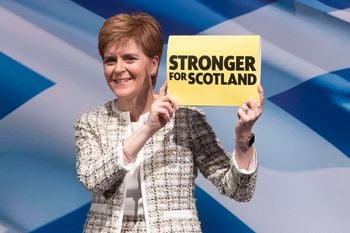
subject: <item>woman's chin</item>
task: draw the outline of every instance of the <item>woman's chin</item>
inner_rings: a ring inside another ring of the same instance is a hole
[[[127,96],[131,94],[131,91],[130,87],[125,86],[121,85],[111,85],[110,88],[112,91],[118,98]]]
[[[130,93],[123,92],[121,91],[116,91],[118,92],[114,91],[115,96],[119,99],[127,98],[130,97]]]

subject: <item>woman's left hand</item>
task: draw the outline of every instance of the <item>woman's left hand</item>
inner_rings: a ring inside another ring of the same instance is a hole
[[[264,91],[261,85],[259,85],[258,88],[259,95],[260,101],[260,106],[257,104],[255,100],[251,99],[248,100],[244,103],[240,107],[237,112],[238,120],[235,127],[236,138],[239,139],[245,139],[251,135],[253,126],[256,121],[261,116],[263,112],[264,100]]]

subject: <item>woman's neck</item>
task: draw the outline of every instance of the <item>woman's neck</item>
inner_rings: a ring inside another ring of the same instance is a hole
[[[133,123],[134,122],[138,121],[140,116],[145,113],[150,111],[152,103],[153,103],[156,97],[153,93],[154,92],[151,92],[144,96],[138,96],[134,98],[130,99],[119,99],[117,100],[118,108],[122,111],[130,112],[130,119]]]

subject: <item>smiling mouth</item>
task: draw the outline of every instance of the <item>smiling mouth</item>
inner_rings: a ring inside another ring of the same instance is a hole
[[[134,79],[135,78],[124,78],[122,79],[118,79],[113,81],[118,84],[121,83],[127,82]]]

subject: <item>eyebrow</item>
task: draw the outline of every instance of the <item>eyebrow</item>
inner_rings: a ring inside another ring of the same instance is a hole
[[[134,56],[138,57],[138,54],[134,53],[126,53],[122,55],[123,57],[126,56]]]
[[[103,56],[103,61],[110,60],[108,59],[113,59],[116,57],[112,55],[105,55],[107,56]]]
[[[108,54],[103,56],[103,60],[113,58],[117,57],[116,56],[112,54]],[[138,57],[139,55],[135,53],[126,53],[121,55],[123,56],[121,57],[132,56]]]

